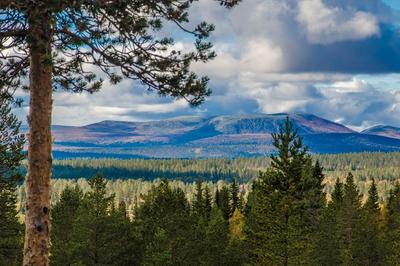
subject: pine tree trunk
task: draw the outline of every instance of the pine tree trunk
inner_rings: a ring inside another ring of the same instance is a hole
[[[24,253],[24,266],[42,266],[49,264],[50,239],[50,180],[52,160],[51,153],[51,124],[52,102],[52,77],[51,54],[51,31],[50,16],[38,10],[29,14],[30,74],[30,108],[28,120],[30,129],[29,134],[28,161],[28,175],[26,181],[26,194],[27,198],[26,213],[26,219],[25,223],[26,227]]]

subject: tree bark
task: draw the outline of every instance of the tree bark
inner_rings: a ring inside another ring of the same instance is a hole
[[[25,185],[27,198],[26,209],[24,259],[23,265],[27,266],[36,266],[49,265],[50,237],[50,181],[52,160],[51,151],[51,124],[52,102],[52,79],[51,46],[52,33],[50,15],[43,11],[36,10],[31,12],[28,16],[29,30],[28,34],[30,54],[30,107],[28,120],[29,128],[28,167],[28,173]]]

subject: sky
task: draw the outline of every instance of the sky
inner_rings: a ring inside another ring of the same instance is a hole
[[[360,130],[379,124],[400,126],[400,0],[244,0],[233,10],[220,9],[214,0],[199,0],[191,9],[191,25],[204,20],[216,24],[216,30],[211,38],[218,56],[211,63],[195,63],[191,69],[199,74],[208,76],[213,93],[204,104],[194,109],[183,100],[175,100],[144,91],[140,85],[131,81],[125,81],[115,86],[106,83],[101,92],[92,95],[55,92],[53,124],[74,125],[83,125],[105,120],[144,121],[191,115],[205,116],[284,112],[299,113],[309,113],[344,124],[354,129]],[[176,37],[176,47],[184,48],[192,46],[193,40],[168,28]],[[27,106],[15,111],[22,120],[26,120]]]

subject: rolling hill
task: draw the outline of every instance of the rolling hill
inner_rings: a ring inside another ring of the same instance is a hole
[[[340,124],[309,114],[281,114],[265,114],[218,116],[207,118],[192,116],[157,121],[141,122],[105,121],[80,127],[54,125],[52,129],[54,137],[54,148],[53,152],[55,158],[77,157],[156,158],[174,158],[260,156],[269,154],[273,151],[270,134],[277,131],[280,125],[288,115],[294,126],[310,148],[311,152],[318,153],[335,153],[373,151],[400,151],[400,139],[399,130],[393,127],[376,127],[360,132],[354,131]]]
[[[362,131],[362,133],[366,134],[384,136],[386,137],[400,139],[400,128],[391,126],[375,126]]]

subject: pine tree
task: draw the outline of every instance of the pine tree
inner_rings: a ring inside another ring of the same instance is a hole
[[[153,239],[148,245],[144,257],[142,265],[147,266],[164,266],[162,265],[170,266],[174,265],[173,263],[171,247],[168,244],[168,237],[164,229],[158,229],[155,234]]]
[[[341,259],[340,254],[341,256],[340,244],[341,234],[339,225],[339,213],[342,207],[344,195],[344,185],[337,179],[331,196],[331,200],[328,204],[323,210],[320,225],[319,232],[318,230],[317,247],[315,256],[317,259],[317,264],[322,265],[331,266],[342,265]]]
[[[217,187],[214,199],[214,205],[216,205],[219,209],[220,205],[219,205],[220,203],[220,192],[218,187]]]
[[[346,176],[346,181],[344,185],[344,194],[342,206],[341,210],[338,217],[338,221],[341,234],[340,245],[340,255],[343,265],[355,265],[360,258],[358,252],[359,246],[364,244],[361,242],[359,229],[361,225],[360,223],[361,215],[361,196],[354,181],[354,176],[350,173]]]
[[[230,185],[230,192],[231,206],[230,215],[231,217],[234,213],[236,209],[240,209],[239,189],[239,187],[235,178],[234,177]]]
[[[22,243],[23,239],[22,234],[23,230],[22,226],[19,222],[17,208],[16,204],[17,200],[16,194],[17,182],[20,178],[18,168],[24,156],[22,152],[23,146],[25,141],[24,136],[19,133],[20,123],[15,116],[11,113],[11,109],[9,103],[6,99],[0,98],[0,265],[20,265],[22,262]]]
[[[212,209],[212,198],[210,190],[208,186],[206,186],[203,192],[204,192],[203,198],[204,200],[204,205],[203,203],[205,218],[206,216],[207,220],[210,218]]]
[[[224,219],[221,211],[217,208],[213,208],[211,213],[210,220],[207,225],[206,229],[205,240],[205,253],[203,258],[201,262],[202,265],[227,265],[226,249],[228,245],[229,226],[228,221]]]
[[[360,235],[360,245],[357,245],[356,250],[358,259],[357,264],[362,265],[378,265],[384,265],[384,261],[383,257],[384,252],[383,245],[383,239],[381,223],[381,210],[379,204],[379,197],[377,187],[374,180],[372,180],[372,183],[369,189],[368,194],[368,198],[364,205],[362,209],[360,227],[359,225]]]
[[[223,186],[219,192],[219,203],[217,204],[222,212],[225,219],[226,220],[228,220],[231,214],[231,204],[230,193],[228,188],[229,187]]]
[[[311,158],[307,153],[307,149],[303,147],[302,140],[297,135],[297,130],[293,131],[291,123],[287,117],[285,124],[280,128],[278,133],[273,135],[273,143],[277,150],[277,154],[271,157],[271,167],[265,172],[260,174],[259,178],[254,182],[252,194],[249,198],[249,206],[250,212],[247,216],[247,232],[250,249],[251,264],[262,265],[277,265],[312,264],[312,255],[316,240],[313,232],[319,219],[320,211],[323,205],[322,181],[320,175],[316,175],[318,167],[312,165]]]
[[[130,238],[131,235],[129,227],[119,221],[126,221],[127,217],[114,208],[114,195],[108,195],[106,188],[107,182],[104,177],[98,174],[89,181],[91,190],[85,194],[78,210],[78,214],[73,225],[73,230],[72,237],[73,241],[71,255],[71,259],[75,264],[82,265],[117,265],[121,258],[124,261],[132,261],[136,251],[135,249],[130,250],[130,255],[124,248],[129,247],[136,241]]]
[[[193,202],[192,204],[193,208],[193,212],[199,217],[203,216],[204,212],[204,208],[205,208],[204,204],[203,191],[202,182],[201,180],[197,180],[196,183],[196,187]]]
[[[51,260],[53,265],[69,265],[73,264],[74,260],[73,256],[74,244],[73,234],[74,230],[73,226],[78,216],[78,209],[79,209],[83,199],[83,192],[77,185],[73,187],[66,187],[61,194],[60,201],[55,204],[52,213],[53,224],[52,233],[52,247]]]
[[[140,81],[147,89],[156,91],[161,95],[184,99],[193,105],[199,105],[210,93],[207,77],[199,77],[190,70],[191,63],[199,61],[206,62],[215,57],[211,43],[207,39],[215,27],[204,21],[190,30],[188,12],[194,1],[190,0],[178,1],[135,1],[131,0],[119,1],[61,1],[1,0],[0,5],[1,15],[0,22],[0,45],[2,53],[0,76],[2,91],[9,99],[18,88],[30,88],[28,161],[29,173],[26,180],[28,208],[26,214],[26,225],[24,265],[49,265],[51,213],[42,209],[50,210],[50,189],[52,137],[51,133],[52,99],[53,90],[65,90],[73,92],[96,92],[101,88],[103,80],[92,66],[96,66],[113,85],[127,78]],[[186,52],[177,49],[171,36],[161,37],[156,33],[165,24],[176,25],[177,29],[195,38],[194,51]],[[238,0],[219,0],[221,5],[231,7],[237,4]],[[18,53],[5,53],[6,50]]]
[[[398,181],[390,192],[387,202],[386,211],[386,248],[387,252],[386,261],[386,265],[397,265],[400,260],[400,184]]]
[[[147,195],[143,197],[144,202],[138,208],[135,213],[135,218],[134,222],[135,226],[139,231],[141,236],[142,242],[141,247],[145,248],[141,254],[149,254],[146,249],[154,247],[156,240],[156,231],[161,230],[165,233],[167,241],[164,246],[165,250],[170,250],[172,257],[172,261],[173,265],[183,265],[196,264],[192,261],[197,261],[197,250],[193,248],[196,239],[193,235],[193,226],[198,223],[194,222],[190,214],[190,206],[185,196],[184,192],[180,189],[172,189],[167,180],[163,180],[160,185],[152,188]],[[139,254],[138,257],[143,256]]]

